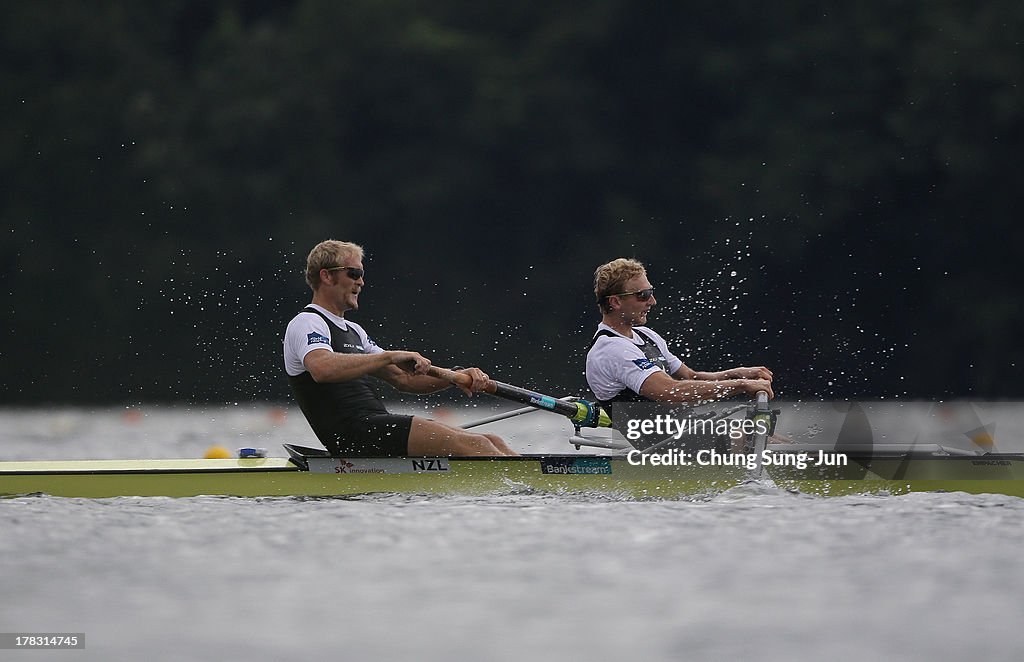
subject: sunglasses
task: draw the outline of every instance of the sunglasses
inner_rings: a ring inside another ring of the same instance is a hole
[[[355,280],[362,278],[365,272],[364,269],[360,268],[345,266],[336,266],[325,269],[329,271],[346,270],[346,274],[350,279]]]
[[[626,292],[609,295],[606,296],[606,298],[613,296],[627,296],[632,295],[636,297],[638,301],[644,302],[652,298],[654,294],[654,287],[632,292]]]

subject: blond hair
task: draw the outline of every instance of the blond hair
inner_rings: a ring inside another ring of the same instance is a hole
[[[350,266],[347,262],[362,261],[364,256],[364,249],[355,243],[332,240],[325,240],[314,246],[307,257],[305,275],[306,282],[312,290],[316,291],[321,283],[319,274],[321,269],[343,266]]]
[[[611,295],[621,293],[625,283],[636,276],[644,275],[646,271],[644,265],[637,260],[629,258],[618,258],[600,266],[594,272],[594,291],[598,306],[603,313],[611,312],[606,299]]]

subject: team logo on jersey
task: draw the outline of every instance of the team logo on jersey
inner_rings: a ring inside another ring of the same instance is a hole
[[[657,365],[651,360],[647,358],[638,358],[633,360],[633,363],[637,365],[640,370],[645,370],[657,367]]]
[[[330,345],[330,339],[323,335],[316,332],[311,333],[307,334],[307,345],[320,344],[325,344]]]

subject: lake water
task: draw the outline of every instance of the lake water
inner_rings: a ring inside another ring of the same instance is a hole
[[[1019,660],[1024,654],[1024,575],[1020,558],[1024,543],[1024,499],[992,495],[936,494],[823,498],[784,492],[767,486],[745,485],[708,500],[661,502],[511,492],[470,498],[377,496],[352,499],[127,498],[96,500],[27,497],[0,500],[0,632],[85,632],[86,649],[60,652],[0,650],[0,660],[261,660],[304,659],[373,660],[624,660],[826,659]],[[162,408],[131,410],[0,410],[4,459],[122,457],[196,457],[215,441],[229,447],[259,445],[279,456],[282,441],[315,446],[300,414],[272,407]],[[521,451],[562,451],[570,429],[553,416],[539,413],[494,426]],[[794,436],[815,436],[835,425],[834,416],[806,406],[785,429]],[[1008,431],[1020,415],[1019,404],[981,412]],[[453,420],[490,414],[484,407]],[[998,436],[1002,448],[1014,439]]]

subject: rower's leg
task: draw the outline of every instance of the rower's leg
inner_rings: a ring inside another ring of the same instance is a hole
[[[505,455],[517,455],[517,453],[510,448],[504,441],[502,438],[494,434],[485,433],[483,436],[487,437],[497,449]]]
[[[496,456],[517,454],[495,435],[474,433],[449,426],[439,422],[415,416],[409,433],[408,452],[411,456],[427,455],[456,456]]]

